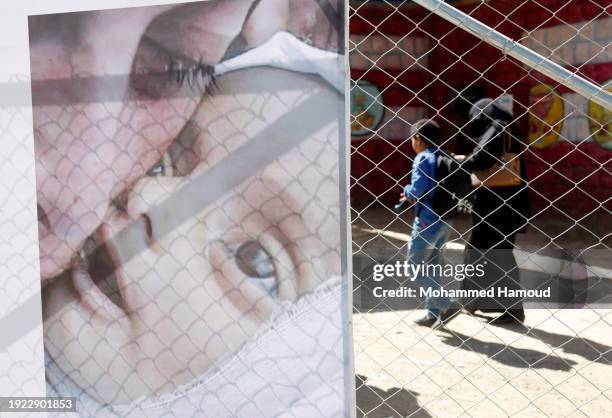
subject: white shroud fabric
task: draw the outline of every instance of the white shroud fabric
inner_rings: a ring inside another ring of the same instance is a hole
[[[102,406],[73,385],[52,362],[48,361],[46,374],[52,374],[56,384],[49,388],[48,396],[77,396],[78,416],[151,418],[158,417],[209,417],[213,418],[236,417],[347,417],[345,371],[349,365],[345,353],[343,317],[342,312],[346,291],[340,278],[333,278],[324,283],[314,293],[304,296],[294,304],[286,303],[275,313],[258,334],[251,339],[237,354],[189,384],[172,393],[138,400],[130,404],[119,406]]]
[[[261,66],[266,66],[303,73],[319,75],[329,83],[343,95],[345,87],[344,56],[336,53],[319,49],[306,44],[288,32],[277,32],[261,45],[233,58],[216,65],[214,74],[219,75],[236,70]]]

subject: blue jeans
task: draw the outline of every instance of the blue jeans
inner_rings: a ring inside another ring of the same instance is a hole
[[[450,229],[443,221],[439,221],[435,224],[428,227],[424,226],[418,217],[414,219],[410,245],[408,249],[408,260],[409,264],[418,265],[424,262],[424,266],[431,265],[438,265],[444,266],[444,261],[442,253],[442,249],[449,237]],[[438,297],[434,298],[428,298],[426,302],[427,309],[429,314],[435,316],[439,316],[441,312],[447,309],[451,302],[449,298],[443,297]],[[415,277],[415,282],[420,286],[438,290],[442,288],[441,283],[441,278],[438,274],[424,275],[422,274]]]

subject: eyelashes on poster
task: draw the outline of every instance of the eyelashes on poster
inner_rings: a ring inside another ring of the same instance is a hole
[[[75,396],[80,416],[276,416],[284,413],[303,416],[344,416],[349,414],[352,373],[348,347],[350,310],[346,274],[344,35],[344,2],[220,0],[170,5],[30,16],[29,26],[46,372],[47,396]]]

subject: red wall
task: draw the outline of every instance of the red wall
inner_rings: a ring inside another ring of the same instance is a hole
[[[505,92],[514,96],[514,114],[519,117],[522,132],[526,136],[527,107],[529,87],[544,80],[562,93],[568,90],[534,72],[528,73],[521,64],[509,58],[503,59],[502,53],[460,29],[417,6],[411,5],[399,11],[384,6],[370,5],[360,7],[357,14],[351,15],[350,26],[351,34],[383,33],[389,35],[426,36],[432,40],[429,65],[430,71],[389,68],[352,72],[352,76],[370,81],[384,91],[383,101],[386,106],[415,105],[427,105],[430,114],[440,122],[444,135],[453,138],[449,148],[465,151],[457,127],[465,122],[447,104],[457,95],[452,89],[461,90],[473,83],[483,86],[487,97],[496,97]],[[612,196],[612,153],[591,142],[576,144],[560,140],[557,144],[541,150],[529,150],[526,156],[527,171],[532,187],[531,196],[533,208],[537,211],[553,204],[558,209],[573,216],[581,216],[599,208],[600,202]],[[402,186],[408,181],[413,153],[404,138],[370,138],[353,140],[352,173],[352,204],[361,207],[371,203],[375,197],[387,205],[395,202]],[[488,4],[465,5],[460,8],[517,41],[528,30],[594,19],[601,16],[607,2],[591,1],[539,0],[540,6],[531,1],[519,7],[516,1],[491,0]],[[602,83],[612,77],[612,63],[585,65],[578,69],[579,73],[598,83]],[[421,91],[417,98],[411,91]],[[612,201],[608,201],[607,206],[612,209]]]

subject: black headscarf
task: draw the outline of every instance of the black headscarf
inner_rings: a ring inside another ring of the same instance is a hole
[[[498,123],[511,124],[513,120],[511,113],[491,98],[483,98],[473,104],[469,112],[469,123],[468,128],[471,135],[476,138],[481,136],[493,124]]]

